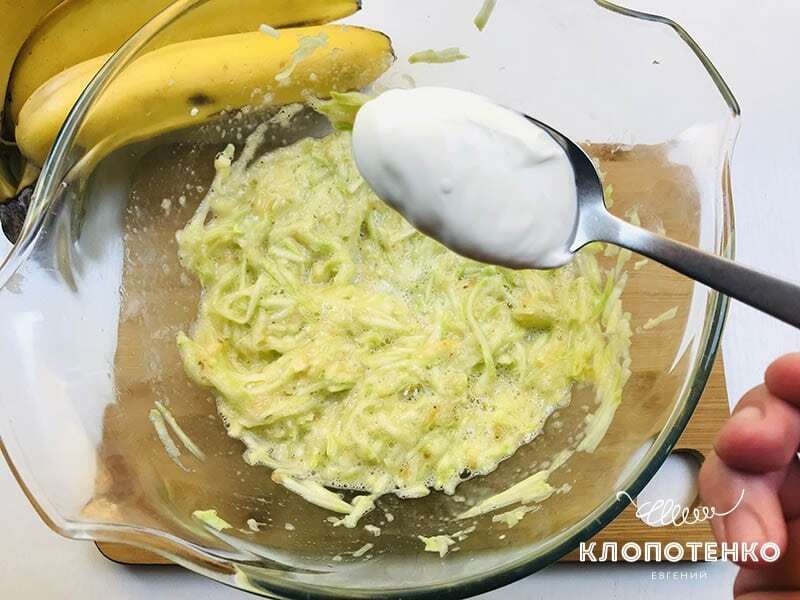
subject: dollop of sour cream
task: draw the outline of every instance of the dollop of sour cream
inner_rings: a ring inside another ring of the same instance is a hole
[[[387,91],[360,108],[353,127],[353,154],[361,174],[379,197],[403,215],[414,227],[462,255],[483,262],[517,268],[552,268],[562,266],[571,260],[570,244],[574,236],[577,216],[577,191],[572,167],[564,150],[547,132],[518,113],[473,93],[441,87],[422,87],[413,89]]]

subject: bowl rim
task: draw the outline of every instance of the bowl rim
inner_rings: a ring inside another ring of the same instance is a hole
[[[651,479],[672,451],[696,407],[713,367],[727,314],[729,299],[711,290],[706,305],[706,312],[695,363],[686,379],[692,383],[683,389],[667,422],[639,463],[644,466],[638,474],[632,474],[619,492],[548,542],[549,548],[532,558],[524,557],[500,567],[465,578],[453,584],[437,584],[425,588],[333,589],[297,582],[289,586],[274,580],[262,582],[265,587],[248,590],[285,597],[347,598],[398,597],[413,599],[461,598],[490,591],[519,580],[553,563],[595,535],[621,513]],[[18,240],[0,264],[0,288],[4,287],[29,257],[50,216],[57,209],[60,188],[82,164],[69,154],[78,132],[90,108],[114,77],[135,59],[141,48],[164,28],[207,0],[176,0],[140,29],[113,54],[87,86],[68,115],[43,166],[32,196],[29,210]],[[40,517],[54,531],[69,538],[132,544],[160,555],[184,567],[238,589],[246,589],[232,573],[241,573],[232,557],[216,555],[164,531],[145,527],[74,521],[64,518],[42,495],[35,492],[35,482],[27,481],[12,460],[12,440],[0,438],[0,450],[17,482]],[[741,112],[738,102],[724,79],[693,37],[674,20],[655,14],[633,10],[607,0],[586,0],[602,8],[629,18],[658,23],[670,27],[695,55],[717,88],[730,113],[730,125],[724,142],[721,203],[716,207],[718,217],[715,227],[714,252],[731,260],[735,253],[734,208],[730,180],[730,161],[737,137]]]

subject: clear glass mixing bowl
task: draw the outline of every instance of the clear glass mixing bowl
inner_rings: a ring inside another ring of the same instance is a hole
[[[266,468],[245,465],[240,443],[226,436],[208,393],[189,383],[178,361],[173,333],[193,321],[198,289],[181,277],[173,233],[185,223],[210,182],[214,154],[229,140],[239,144],[263,113],[234,111],[193,128],[130,144],[107,155],[102,144],[86,148],[80,134],[92,121],[94,107],[153,40],[178,33],[189,19],[202,18],[203,2],[180,0],[149,22],[106,63],[74,107],[44,166],[20,240],[0,268],[0,315],[5,333],[0,351],[3,379],[1,430],[3,453],[37,511],[54,530],[70,538],[120,542],[146,549],[222,582],[278,597],[460,597],[501,586],[550,564],[607,525],[626,505],[618,490],[635,497],[669,453],[691,415],[708,376],[717,349],[727,300],[652,263],[632,267],[623,302],[633,322],[632,375],[611,428],[596,452],[577,454],[552,476],[555,485],[570,484],[572,492],[554,496],[512,530],[486,516],[476,520],[477,530],[444,558],[422,551],[416,535],[448,530],[455,498],[438,493],[414,501],[384,497],[363,522],[382,526],[380,538],[359,529],[334,528],[323,521],[328,514],[273,484]],[[693,39],[674,22],[597,0],[501,0],[483,33],[472,24],[481,0],[364,0],[362,9],[344,21],[381,30],[390,36],[397,60],[377,86],[441,85],[472,90],[539,118],[586,145],[614,187],[614,213],[623,214],[636,206],[644,225],[722,256],[732,256],[733,214],[729,180],[729,160],[738,127],[738,107],[729,89]],[[560,428],[552,427],[488,476],[464,483],[459,494],[478,499],[523,478],[575,437],[593,401],[578,396],[559,415]],[[204,462],[184,454],[186,471],[169,460],[147,417],[156,399],[166,403],[188,434],[208,455]],[[408,55],[421,49],[458,46],[470,59],[448,64],[408,64]],[[195,509],[214,507],[236,527],[217,534],[190,517]],[[643,331],[644,322],[676,306],[677,318]],[[255,534],[244,526],[249,517],[268,524]],[[361,558],[351,553],[368,542],[375,546]],[[258,20],[240,25],[240,30],[257,30]],[[295,127],[279,143],[304,134]]]

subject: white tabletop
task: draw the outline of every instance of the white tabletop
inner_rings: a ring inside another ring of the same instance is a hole
[[[733,161],[733,181],[737,212],[737,259],[785,277],[800,280],[800,200],[800,124],[796,108],[800,103],[800,73],[795,62],[800,46],[796,33],[800,4],[792,0],[759,3],[731,0],[670,0],[630,0],[624,4],[643,10],[665,12],[683,24],[706,50],[741,101],[744,123]],[[0,465],[0,497],[2,501],[2,534],[0,538],[0,597],[22,600],[43,599],[104,598],[108,600],[158,598],[202,600],[245,597],[235,591],[178,568],[132,568],[116,565],[101,557],[92,544],[62,539],[47,528],[32,510],[7,469]],[[708,599],[730,598],[735,568],[727,563],[688,566],[612,565],[553,566],[536,575],[484,597],[557,600],[585,594],[604,599],[675,598],[701,592]],[[734,302],[722,345],[732,401],[761,380],[764,368],[776,355],[800,349],[800,332]],[[702,574],[702,579],[681,578],[692,571]],[[670,580],[660,579],[662,570]]]

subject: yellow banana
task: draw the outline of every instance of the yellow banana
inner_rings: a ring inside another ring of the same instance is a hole
[[[48,15],[24,45],[15,64],[10,87],[10,115],[15,122],[24,103],[38,87],[53,76],[78,63],[114,51],[146,22],[170,4],[174,0],[65,0],[62,4]],[[262,22],[275,28],[328,22],[351,14],[360,8],[360,0],[225,0],[209,0],[172,24],[152,42],[151,49],[178,42],[257,30]]]
[[[16,193],[16,184],[14,183],[14,179],[5,163],[0,163],[0,202],[1,204]]]
[[[224,111],[247,106],[282,105],[303,101],[309,94],[324,98],[334,91],[348,91],[366,86],[382,74],[390,65],[394,57],[389,38],[382,33],[358,27],[338,25],[282,29],[277,38],[258,32],[235,34],[178,43],[157,49],[137,59],[106,90],[82,128],[79,141],[85,147],[104,153],[130,142],[199,123]],[[23,155],[36,164],[41,165],[63,121],[79,95],[106,58],[102,56],[76,65],[53,77],[35,91],[20,111],[16,140]],[[320,45],[307,43],[320,40]]]
[[[17,195],[25,188],[29,186],[34,185],[37,180],[40,173],[40,168],[26,161],[22,169],[15,192]]]
[[[60,0],[0,0],[0,125],[3,121],[3,110],[5,103],[6,90],[11,70],[18,53],[28,36],[40,20],[60,2]],[[0,203],[15,194],[16,187],[8,165],[3,156],[0,160]]]

